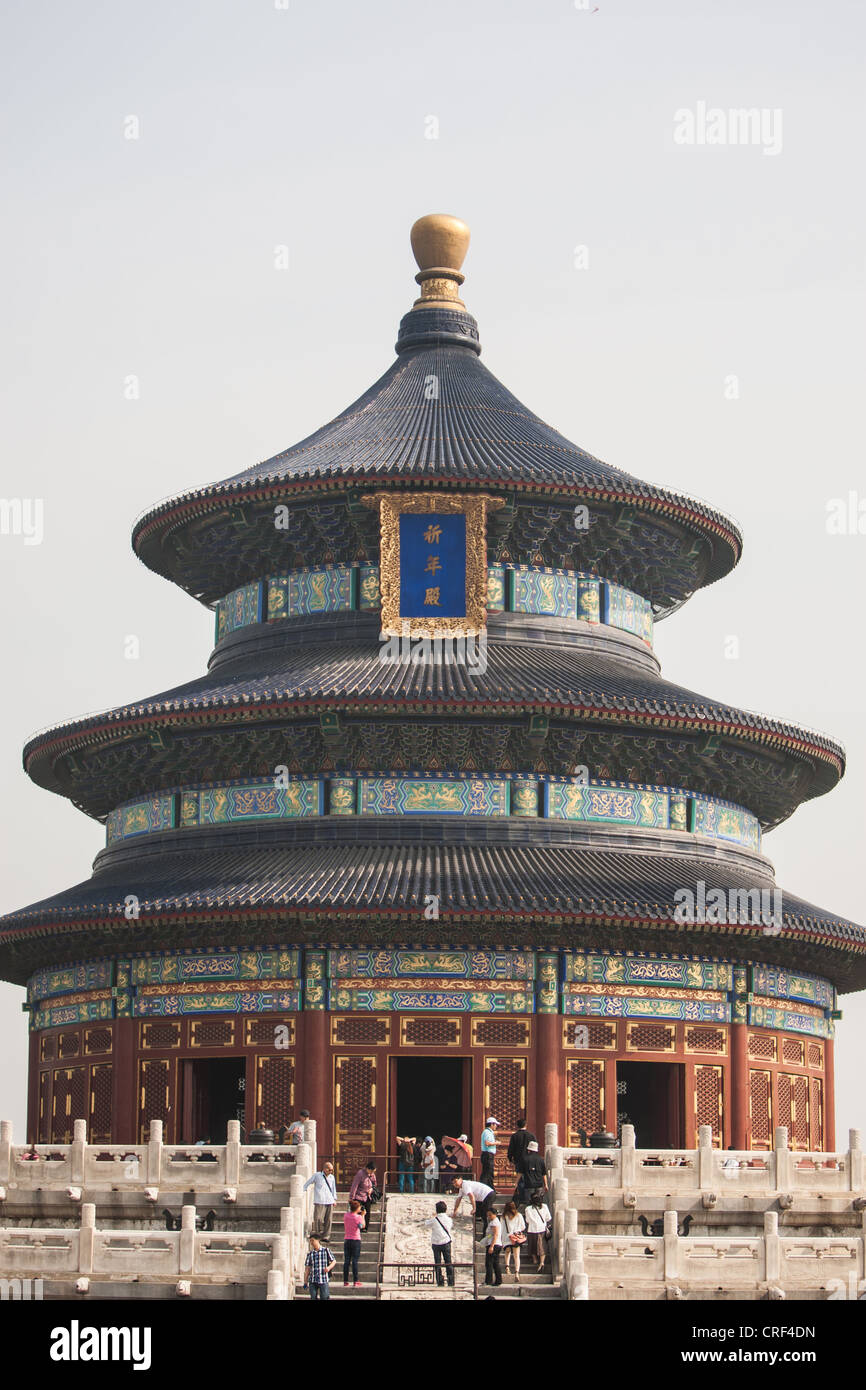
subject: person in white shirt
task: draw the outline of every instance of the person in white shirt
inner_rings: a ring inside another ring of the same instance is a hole
[[[525,1219],[528,1236],[528,1256],[535,1260],[539,1273],[544,1267],[547,1246],[545,1237],[548,1225],[552,1219],[549,1207],[543,1200],[543,1192],[539,1190],[527,1206],[525,1212]]]
[[[502,1276],[499,1261],[502,1243],[502,1227],[500,1219],[495,1209],[491,1207],[483,1240],[485,1247],[485,1285],[502,1285]]]
[[[481,1182],[467,1178],[457,1177],[453,1181],[452,1188],[458,1194],[452,1214],[456,1217],[462,1202],[467,1200],[471,1208],[472,1218],[479,1209],[486,1230],[489,1213],[496,1194],[493,1188]]]
[[[447,1215],[447,1206],[443,1200],[436,1203],[435,1215],[422,1223],[430,1228],[437,1286],[442,1287],[443,1281],[441,1264],[445,1265],[448,1287],[454,1287],[454,1274],[452,1262],[452,1237],[453,1225],[452,1218]]]
[[[333,1164],[327,1161],[320,1171],[312,1175],[304,1185],[303,1192],[313,1184],[313,1200],[314,1204],[313,1223],[314,1233],[326,1241],[330,1240],[333,1209],[336,1199],[336,1186],[333,1174]]]
[[[424,1140],[422,1147],[422,1174],[425,1193],[435,1193],[439,1177],[439,1162],[436,1152],[436,1147],[431,1136],[427,1136]]]
[[[520,1282],[520,1255],[521,1245],[525,1243],[526,1224],[515,1203],[512,1199],[505,1206],[502,1219],[502,1239],[505,1252],[505,1272],[513,1267],[515,1282]]]

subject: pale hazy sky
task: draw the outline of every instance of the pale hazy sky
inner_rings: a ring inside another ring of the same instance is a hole
[[[2,20],[3,260],[5,275],[0,496],[44,498],[44,543],[0,535],[0,592],[3,596],[2,775],[3,912],[85,879],[103,828],[24,778],[19,751],[33,729],[168,688],[203,672],[211,645],[212,615],[136,561],[128,543],[133,517],[163,496],[228,476],[303,437],[358,396],[389,364],[398,321],[416,294],[407,230],[425,211],[453,211],[473,228],[463,298],[480,323],[485,362],[527,405],[580,445],[645,479],[704,498],[742,524],[746,548],[738,569],[656,630],[664,675],[699,692],[827,731],[847,745],[849,772],[837,791],[807,805],[764,842],[784,889],[862,922],[866,761],[861,640],[866,534],[828,535],[829,499],[866,494],[862,417],[864,10],[860,0],[680,0],[577,4],[570,0],[442,0],[438,3],[248,0],[7,3]],[[847,995],[837,1041],[837,1134],[866,1121],[860,1065],[866,1037],[866,999]],[[26,1031],[21,989],[0,985],[0,1110],[23,1135]],[[678,110],[765,108],[776,144],[676,144]],[[123,658],[127,636],[140,638],[140,659]],[[140,399],[124,399],[127,376],[140,378]],[[274,269],[277,246],[288,246],[288,270]],[[725,657],[728,637],[739,638],[739,658]]]

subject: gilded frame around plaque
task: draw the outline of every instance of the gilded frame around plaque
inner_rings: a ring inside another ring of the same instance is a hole
[[[486,523],[487,513],[504,505],[503,499],[483,494],[452,494],[433,492],[394,493],[381,492],[361,498],[366,506],[378,505],[380,518],[380,571],[381,631],[384,636],[435,637],[477,636],[487,628],[487,578]],[[466,518],[466,614],[461,617],[442,617],[437,620],[426,617],[402,617],[400,613],[400,547],[399,518],[404,513],[462,513]]]

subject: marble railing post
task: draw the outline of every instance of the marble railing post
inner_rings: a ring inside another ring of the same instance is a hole
[[[178,1275],[183,1276],[190,1276],[194,1273],[196,1231],[195,1227],[196,1209],[195,1205],[183,1205],[181,1216],[181,1228],[178,1249]]]
[[[701,1125],[698,1132],[699,1141],[698,1156],[699,1189],[704,1190],[710,1189],[713,1185],[713,1163],[712,1130],[711,1126]]]
[[[163,1139],[163,1122],[159,1120],[151,1120],[149,1127],[149,1135],[147,1149],[147,1173],[148,1185],[158,1187],[161,1183],[161,1174]]]
[[[679,1258],[680,1244],[680,1238],[678,1234],[678,1213],[674,1211],[665,1211],[664,1216],[664,1276],[665,1282],[677,1279],[680,1275],[680,1262]]]
[[[70,1159],[70,1176],[73,1183],[78,1184],[84,1182],[85,1165],[85,1153],[87,1145],[87,1125],[85,1119],[75,1119],[73,1126],[73,1141],[70,1147],[69,1155]]]
[[[229,1120],[227,1127],[227,1141],[225,1151],[225,1182],[227,1186],[237,1187],[240,1180],[241,1168],[240,1125],[239,1120]]]
[[[82,1275],[91,1275],[93,1271],[95,1234],[96,1207],[94,1203],[84,1203],[81,1208],[79,1235],[79,1249],[78,1272]]]
[[[310,1147],[311,1153],[311,1165],[310,1172],[316,1171],[318,1165],[317,1154],[317,1123],[315,1119],[309,1119],[304,1122],[304,1142]]]
[[[790,1191],[793,1175],[791,1152],[788,1147],[788,1131],[786,1127],[780,1126],[774,1130],[775,1164],[775,1185],[777,1191]]]
[[[555,1123],[546,1123],[544,1126],[544,1144],[545,1156],[549,1148],[554,1147],[558,1147],[559,1142],[558,1137],[558,1132],[559,1126]]]
[[[314,1170],[312,1166],[313,1158],[313,1151],[311,1146],[305,1142],[297,1146],[296,1153],[296,1164],[295,1171],[298,1176],[303,1176],[305,1179],[311,1175]]]
[[[272,1271],[279,1271],[283,1284],[287,1288],[291,1274],[291,1239],[289,1234],[282,1232],[278,1235],[274,1236],[272,1244]]]
[[[766,1211],[763,1218],[764,1276],[764,1281],[778,1283],[781,1273],[781,1257],[780,1240],[778,1232],[778,1213],[774,1211]]]
[[[583,1238],[570,1231],[565,1237],[565,1256],[563,1264],[564,1271],[562,1280],[566,1298],[573,1300],[586,1300],[588,1296],[588,1283],[585,1272],[583,1258]]]
[[[864,1173],[863,1152],[861,1144],[861,1131],[857,1129],[849,1129],[849,1138],[848,1166],[849,1174],[849,1190],[858,1191],[864,1187]],[[0,1156],[0,1175],[2,1175],[2,1156]]]
[[[633,1188],[637,1179],[637,1162],[635,1144],[635,1127],[630,1124],[623,1124],[621,1131],[620,1170],[620,1187],[625,1188]]]
[[[11,1178],[12,1160],[13,1126],[11,1121],[0,1121],[0,1182],[6,1182]]]

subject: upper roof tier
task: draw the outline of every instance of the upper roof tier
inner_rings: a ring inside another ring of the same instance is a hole
[[[369,486],[475,488],[507,494],[508,504],[490,523],[489,558],[594,569],[635,588],[653,603],[658,614],[673,610],[698,588],[728,574],[739,558],[742,541],[735,523],[698,501],[651,485],[585,452],[533,414],[481,364],[478,325],[457,296],[469,231],[457,219],[436,215],[420,219],[411,230],[422,294],[400,323],[396,361],[368,391],[328,424],[300,442],[222,482],[179,495],[148,511],[135,526],[132,543],[143,562],[207,603],[287,562],[287,545],[296,547],[293,564],[374,557],[377,549],[376,518],[357,504],[360,491]],[[273,507],[281,501],[297,512],[294,541],[273,525]],[[577,530],[571,513],[580,500],[590,509],[588,530]]]

